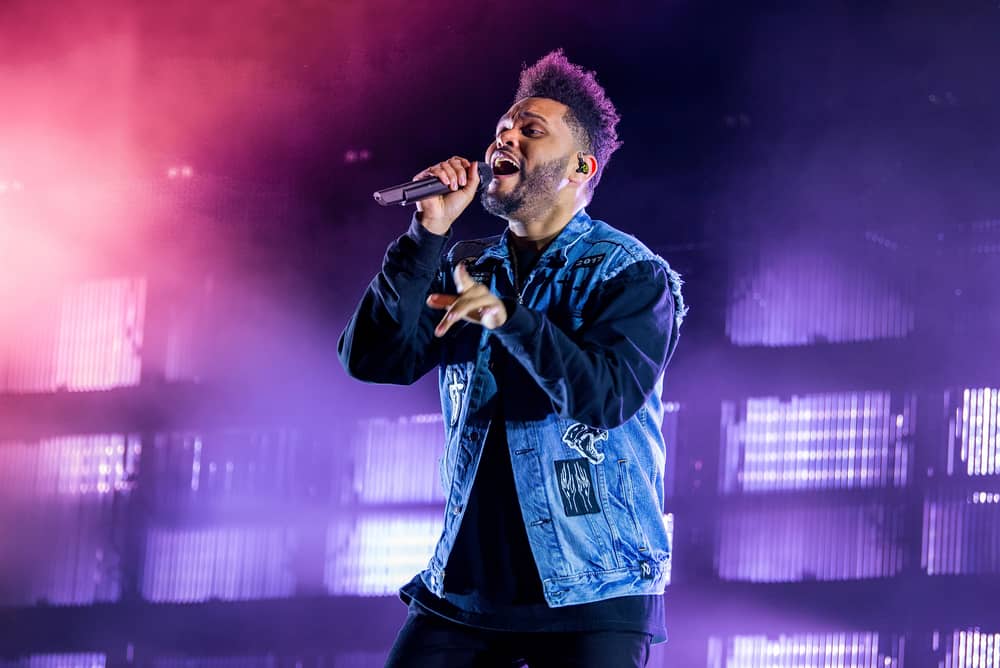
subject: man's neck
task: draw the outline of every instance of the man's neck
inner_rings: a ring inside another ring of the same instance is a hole
[[[558,207],[553,208],[544,217],[533,219],[508,219],[509,236],[510,240],[515,246],[523,249],[532,248],[540,250],[546,247],[567,225],[583,207],[582,203],[569,212],[565,209]]]

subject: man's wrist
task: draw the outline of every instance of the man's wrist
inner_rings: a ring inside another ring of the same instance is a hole
[[[438,268],[441,256],[450,237],[450,231],[442,235],[436,234],[427,229],[420,223],[415,214],[405,236],[410,238],[411,249],[408,253],[419,265],[429,267]]]
[[[451,227],[454,221],[450,221],[437,219],[432,219],[425,216],[422,211],[415,212],[415,220],[429,233],[438,236],[446,236],[450,233]]]

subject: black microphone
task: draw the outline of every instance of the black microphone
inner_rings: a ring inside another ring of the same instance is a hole
[[[415,181],[411,181],[374,192],[372,197],[382,206],[400,205],[401,206],[414,203],[419,200],[452,192],[447,184],[442,183],[435,175]],[[491,181],[493,177],[493,173],[489,164],[481,161],[477,164],[480,178],[480,189]]]

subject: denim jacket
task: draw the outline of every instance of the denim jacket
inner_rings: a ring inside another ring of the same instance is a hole
[[[407,234],[389,246],[382,268],[369,287],[339,342],[340,359],[351,376],[371,382],[410,384],[437,365],[446,440],[440,470],[446,503],[443,531],[421,580],[431,592],[443,597],[446,564],[459,529],[497,401],[501,402],[522,517],[549,607],[593,602],[618,596],[663,593],[672,552],[663,518],[665,450],[661,429],[663,414],[661,398],[664,370],[676,346],[684,309],[679,276],[638,240],[580,211],[550,244],[527,277],[517,276],[504,235],[456,244],[445,258],[441,257],[447,237],[430,234],[414,219]],[[432,334],[443,313],[424,305],[430,292],[455,293],[452,269],[463,261],[472,277],[504,300],[510,317],[493,332],[473,323],[459,323],[440,339]],[[496,346],[502,346],[517,363],[494,364]],[[646,286],[640,293],[656,297],[643,303],[632,303],[637,280]]]

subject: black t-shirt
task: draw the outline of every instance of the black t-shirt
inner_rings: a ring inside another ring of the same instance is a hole
[[[504,390],[498,374],[498,393],[493,418],[459,532],[445,569],[445,598],[441,599],[426,589],[418,575],[401,590],[404,599],[433,613],[462,624],[489,630],[571,632],[602,631],[627,631],[648,633],[658,641],[666,638],[663,597],[658,595],[625,596],[591,603],[551,608],[545,602],[539,574],[532,555],[516,491],[500,395]],[[523,282],[542,252],[516,250],[518,272]],[[494,345],[492,353],[496,368],[518,363],[499,345]]]

